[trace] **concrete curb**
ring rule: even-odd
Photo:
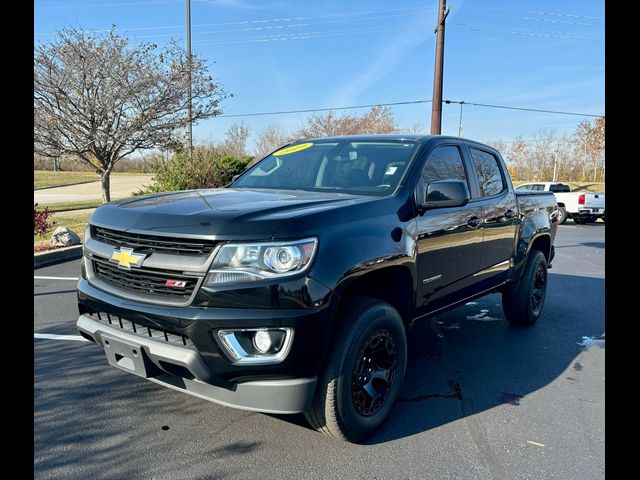
[[[67,260],[82,258],[82,245],[75,245],[77,246],[66,247],[47,252],[34,253],[34,269],[39,268],[61,262]]]

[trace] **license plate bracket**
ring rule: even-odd
[[[107,335],[103,334],[102,339],[105,352],[108,362],[113,366],[142,377],[147,378],[152,377],[157,369],[146,357],[144,350],[140,345]]]

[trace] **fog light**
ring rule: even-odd
[[[290,349],[295,329],[291,327],[262,327],[260,328],[236,329],[220,329],[214,337],[227,354],[232,363],[241,365],[250,364],[274,364],[283,361]]]
[[[271,338],[268,332],[264,330],[260,330],[255,333],[253,340],[254,345],[258,352],[263,353],[268,352],[271,347],[272,343]]]

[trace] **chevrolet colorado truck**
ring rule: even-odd
[[[558,206],[558,224],[564,224],[568,218],[572,218],[575,224],[579,224],[594,223],[599,217],[605,222],[605,194],[602,192],[597,193],[585,192],[572,192],[569,186],[561,183],[545,182],[534,182],[520,185],[516,187],[516,191],[526,190],[539,191],[548,191],[554,193]]]
[[[78,292],[78,333],[102,347],[110,365],[179,391],[231,407],[280,414],[304,413],[311,426],[331,436],[357,443],[374,432],[388,415],[402,387],[407,359],[407,339],[413,324],[443,310],[493,292],[501,292],[505,317],[514,326],[531,325],[542,315],[557,223],[557,204],[552,192],[515,192],[500,153],[489,146],[456,137],[409,135],[367,135],[310,139],[288,144],[250,167],[225,188],[163,193],[111,202],[96,209],[87,225]]]

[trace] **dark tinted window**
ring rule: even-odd
[[[458,180],[467,181],[463,163],[459,149],[455,146],[443,146],[435,149],[428,158],[422,173],[422,178],[425,185],[440,180]]]
[[[537,191],[544,191],[544,185],[538,184],[537,184],[532,187],[532,190]]]
[[[564,193],[565,192],[570,192],[570,188],[568,185],[564,184],[551,184],[549,190],[552,192],[560,192]]]
[[[340,141],[328,142],[319,141],[299,143],[281,149],[264,158],[246,172],[231,185],[235,188],[297,189],[320,191],[330,190],[345,193],[383,195],[394,191],[418,146],[415,142],[406,141],[361,141],[345,139]]]
[[[472,158],[472,162],[478,179],[481,195],[485,197],[495,195],[501,192],[505,186],[497,159],[491,154],[474,148],[470,148]]]

